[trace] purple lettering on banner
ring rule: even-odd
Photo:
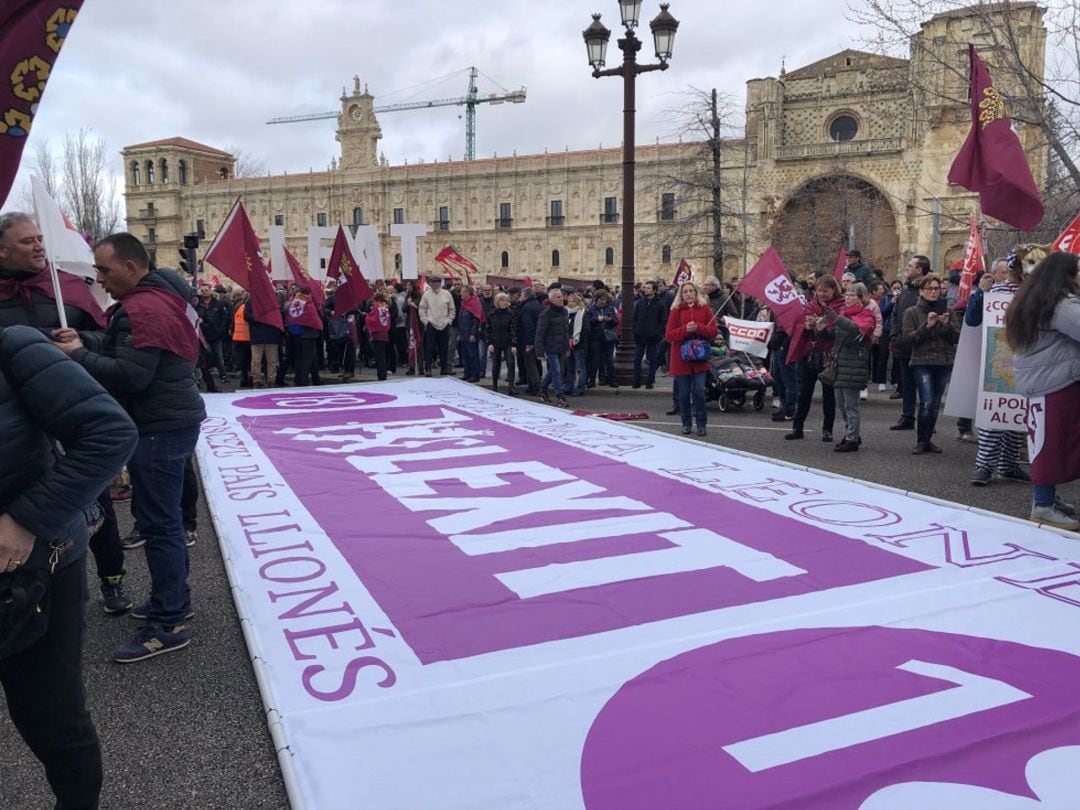
[[[322,394],[279,392],[278,393],[258,395],[238,399],[233,402],[235,407],[252,410],[274,410],[278,411],[315,409],[322,410],[331,410],[388,404],[398,399],[391,395],[371,392],[335,391]]]
[[[562,638],[582,636],[648,622],[929,570],[931,566],[816,526],[618,462],[610,458],[446,406],[416,406],[241,417],[245,427],[348,562],[422,662],[450,660]]]
[[[586,739],[581,771],[587,810],[652,810],[663,807],[709,810],[719,807],[855,810],[877,792],[903,782],[946,783],[1032,798],[1024,770],[1029,760],[1050,749],[1080,744],[1076,687],[1080,674],[1080,659],[1069,654],[1006,642],[926,631],[871,627],[795,630],[729,640],[681,654],[646,671],[620,688],[600,713]],[[884,803],[876,806],[915,808],[931,805],[909,790],[906,804]],[[933,803],[933,807],[980,807],[970,803]]]

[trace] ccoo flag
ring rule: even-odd
[[[241,201],[238,198],[220,230],[207,250],[204,259],[250,293],[253,319],[283,330],[283,324],[280,306],[260,251],[260,241],[252,226]]]
[[[6,199],[16,174],[34,115],[39,109],[42,96],[56,59],[82,4],[82,0],[6,0],[0,3],[0,205]]]
[[[337,281],[334,303],[333,317],[337,317],[350,311],[358,309],[363,302],[371,298],[373,294],[366,280],[361,273],[349,247],[343,225],[339,227],[327,269],[327,277]]]
[[[963,146],[954,160],[947,180],[978,193],[982,212],[1020,230],[1031,230],[1041,222],[1045,211],[1022,146],[1006,113],[1004,102],[994,86],[986,66],[975,52],[974,46],[969,45],[970,73],[970,95],[972,127]]]

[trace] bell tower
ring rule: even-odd
[[[336,138],[341,145],[341,168],[345,170],[369,170],[378,167],[377,155],[378,142],[381,138],[381,130],[374,112],[373,99],[366,86],[361,90],[359,76],[354,76],[354,87],[352,93],[347,96],[343,87],[341,99],[342,107]]]

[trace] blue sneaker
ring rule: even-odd
[[[184,648],[190,643],[190,634],[183,625],[167,628],[157,625],[146,625],[138,630],[132,639],[113,650],[113,660],[119,663],[129,663],[141,661],[158,655]]]

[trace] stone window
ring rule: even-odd
[[[154,185],[155,181],[154,164],[152,160],[148,160],[145,165],[148,185]]]
[[[169,180],[168,163],[166,159],[162,158],[160,161],[160,179],[162,184],[168,184]]]
[[[317,212],[317,227],[327,227],[327,214],[324,212]]]
[[[133,186],[139,186],[141,181],[140,174],[140,168],[137,161],[131,161],[131,173]]]
[[[845,113],[835,116],[832,120],[829,126],[829,135],[831,140],[839,142],[852,140],[858,132],[859,126],[857,121],[854,116]]]
[[[185,160],[178,160],[178,182],[182,185],[187,185],[187,166]]]
[[[662,248],[662,253],[661,262],[664,264],[669,264],[671,261],[671,249],[670,245],[664,245]]]
[[[560,254],[559,250],[552,250],[551,265],[556,268],[560,266]]]
[[[610,266],[614,264],[614,248],[608,247],[605,251],[605,265]]]
[[[509,254],[506,250],[501,253],[501,257],[500,266],[504,269],[509,268]]]

